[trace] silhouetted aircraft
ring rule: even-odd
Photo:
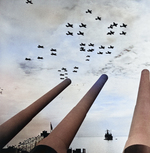
[[[93,46],[95,45],[91,43],[87,46]]]
[[[60,76],[64,76],[64,74],[60,74]]]
[[[110,46],[107,48],[112,49],[115,47],[110,45]]]
[[[43,59],[43,57],[39,57],[38,55],[37,59]]]
[[[76,70],[72,71],[77,73],[77,71]]]
[[[57,54],[52,52],[51,55],[57,56]]]
[[[67,69],[63,67],[62,70],[66,71],[67,73]]]
[[[89,59],[86,59],[86,61],[89,61]]]
[[[95,51],[93,50],[95,49],[89,49],[86,51],[91,52]]]
[[[112,24],[107,28],[110,29],[110,28],[113,29],[113,25]]]
[[[49,50],[52,51],[56,52],[56,49],[51,48],[53,49]]]
[[[58,70],[58,72],[61,72],[61,70]]]
[[[127,24],[122,23],[124,24],[120,25],[120,27],[125,27],[126,29],[127,25]]]
[[[68,75],[68,73],[65,73],[65,75]]]
[[[63,79],[65,78],[61,78],[59,79]]]
[[[80,27],[82,27],[86,28],[86,24],[80,23],[82,24],[78,26]]]
[[[67,35],[69,35],[73,36],[73,32],[67,31],[69,32],[65,34]]]
[[[114,35],[114,31],[111,31],[106,34],[108,35]]]
[[[114,22],[113,21],[113,26],[117,27],[118,24]]]
[[[30,0],[28,0],[26,1],[27,5],[28,3],[32,4],[34,3]]]
[[[84,35],[84,32],[79,31],[80,32],[76,34],[80,35]]]
[[[74,69],[78,69],[80,67],[76,67],[75,65]]]
[[[122,31],[123,32],[119,34],[121,35],[126,35],[126,32]]]
[[[111,54],[111,52],[107,51],[106,54]]]
[[[25,60],[31,60],[31,58],[25,58]]]
[[[94,19],[97,20],[101,20],[101,17],[98,16]]]
[[[90,55],[85,56],[88,57],[90,57]]]
[[[85,46],[85,43],[81,43],[80,46]]]
[[[73,28],[73,24],[67,23],[66,27],[70,27]]]
[[[105,46],[100,45],[102,46],[100,47],[98,48],[100,49],[105,49]]]
[[[89,9],[85,12],[88,13],[92,14],[92,10],[89,10]]]
[[[38,45],[38,48],[44,48],[44,46]]]
[[[80,51],[85,51],[85,48],[84,47],[80,47]]]
[[[103,54],[103,52],[99,52],[96,54]]]

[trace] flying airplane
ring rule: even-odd
[[[73,36],[73,32],[67,31],[69,32],[65,34],[67,35],[69,35]]]
[[[59,79],[63,79],[65,78],[61,78]]]
[[[110,54],[112,53],[108,51],[107,53],[106,51],[106,54]]]
[[[52,52],[51,55],[57,56],[57,54]]]
[[[72,71],[77,73],[77,71],[76,70]]]
[[[60,76],[64,76],[64,74],[60,74]]]
[[[82,27],[86,28],[86,24],[80,23],[82,24],[78,26],[80,27]]]
[[[114,31],[111,31],[106,34],[108,35],[114,35]]]
[[[89,59],[86,59],[86,61],[89,61]]]
[[[32,0],[27,0],[26,3],[29,4],[27,3],[33,4]]]
[[[101,20],[101,17],[98,16],[94,19],[97,20]]]
[[[93,46],[95,45],[91,43],[87,46]]]
[[[113,26],[117,27],[118,24],[114,22],[113,21]]]
[[[76,34],[80,35],[83,35],[84,37],[84,32],[78,31],[80,32]]]
[[[112,24],[107,28],[110,29],[110,28],[113,29],[113,25]]]
[[[39,57],[38,55],[37,59],[43,59],[43,57]]]
[[[95,51],[93,50],[95,49],[89,49],[86,51],[91,52]]]
[[[88,57],[90,57],[90,55],[85,56]]]
[[[79,69],[79,67],[75,66],[74,69]]]
[[[38,45],[38,48],[44,48],[44,46]]]
[[[126,32],[122,31],[123,32],[119,34],[121,35],[126,35]]]
[[[62,70],[66,71],[67,73],[67,69],[63,67]]]
[[[25,60],[31,60],[31,58],[25,58]]]
[[[103,54],[103,52],[99,52],[96,54]]]
[[[66,27],[70,27],[73,28],[73,24],[67,23]]]
[[[56,52],[56,49],[51,48],[53,49],[49,50],[52,51]]]
[[[89,10],[89,9],[85,12],[88,13],[92,14],[92,10]]]
[[[115,47],[111,45],[107,48],[112,49]]]
[[[80,51],[85,51],[85,48],[84,47],[80,47]]]
[[[123,24],[119,26],[122,27],[126,28],[127,26],[128,25],[123,23]]]
[[[85,43],[81,43],[80,46],[85,46]]]
[[[102,46],[100,47],[98,48],[100,49],[105,49],[105,46],[100,45]]]

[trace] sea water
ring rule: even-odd
[[[127,137],[118,137],[113,139],[115,140],[109,140],[111,141],[104,140],[104,137],[75,137],[70,146],[73,150],[79,148],[83,149],[84,148],[86,149],[86,153],[122,153],[123,151],[123,149],[127,140]]]

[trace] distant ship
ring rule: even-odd
[[[108,129],[105,134],[105,140],[113,140],[113,136],[112,135],[109,131]]]

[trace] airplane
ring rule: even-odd
[[[84,32],[79,31],[80,32],[76,34],[80,35],[84,35]]]
[[[74,69],[78,69],[80,67],[76,67],[75,65]]]
[[[85,43],[81,43],[80,46],[85,46]]]
[[[68,75],[68,73],[65,73],[65,75]]]
[[[58,72],[61,72],[61,70],[58,70]]]
[[[43,59],[43,57],[39,57],[38,55],[37,59]]]
[[[33,4],[32,0],[27,0],[26,3],[29,4],[27,3]]]
[[[67,34],[66,32],[66,35],[70,35],[73,36],[73,32],[69,32],[69,30]]]
[[[89,9],[85,12],[88,13],[92,14],[92,10],[89,10]]]
[[[98,48],[100,49],[105,49],[105,46],[100,45],[102,46],[100,47]]]
[[[89,49],[86,51],[91,52],[95,51],[93,50],[95,49]]]
[[[120,27],[125,27],[126,29],[127,25],[127,24],[122,23],[124,24],[120,25]]]
[[[56,52],[56,49],[51,48],[53,49],[49,50],[52,51]]]
[[[77,73],[77,71],[76,70],[72,71]]]
[[[113,29],[113,25],[111,24],[108,28],[109,30],[109,28]]]
[[[108,35],[114,35],[114,31],[111,31],[106,34]]]
[[[60,76],[64,76],[64,74],[60,74]]]
[[[63,79],[65,78],[61,78],[59,79]]]
[[[73,28],[73,24],[67,23],[66,27],[70,27]]]
[[[38,45],[38,48],[44,48],[44,46]]]
[[[82,24],[78,26],[80,27],[82,27],[86,28],[86,24],[80,23]]]
[[[67,73],[67,69],[63,67],[62,70],[66,71]]]
[[[91,43],[87,46],[93,46],[95,45]]]
[[[84,47],[80,47],[80,51],[85,51],[85,48]]]
[[[103,52],[99,52],[96,54],[103,54]]]
[[[55,53],[51,53],[51,55],[57,56],[57,54]]]
[[[117,27],[118,24],[114,22],[113,21],[113,26]]]
[[[126,32],[122,31],[123,32],[119,34],[121,35],[126,35]]]
[[[108,51],[107,53],[106,51],[106,54],[110,54],[112,53]]]
[[[86,61],[89,61],[89,59],[86,59]]]
[[[101,17],[98,16],[94,19],[97,20],[101,20]]]
[[[90,55],[85,56],[88,57],[90,57]]]
[[[115,47],[111,45],[107,48],[112,49]]]
[[[25,60],[31,60],[31,58],[25,58]]]

